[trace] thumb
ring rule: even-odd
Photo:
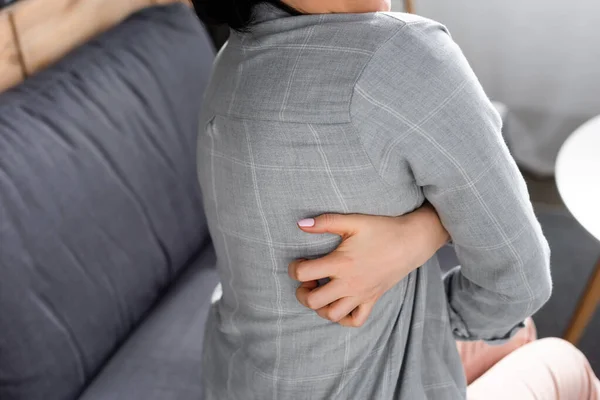
[[[304,231],[308,233],[330,233],[342,236],[352,236],[359,230],[361,222],[360,216],[355,214],[324,214],[313,218],[304,219],[298,222],[298,226]]]

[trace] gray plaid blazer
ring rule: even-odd
[[[222,297],[215,301],[207,324],[203,370],[207,400],[464,399],[466,383],[454,340],[505,341],[550,297],[549,247],[535,218],[524,181],[501,136],[501,121],[457,45],[441,24],[412,15],[385,13],[291,16],[271,6],[261,6],[256,24],[248,34],[234,33],[218,56],[201,119],[198,149],[199,177],[211,233],[218,256],[218,269],[222,284]],[[295,296],[296,283],[287,276],[287,264],[294,259],[319,257],[335,249],[341,239],[333,235],[309,235],[296,228],[297,220],[325,213],[357,213],[396,216],[415,210],[427,200],[434,205],[453,240],[461,265],[443,278],[435,257],[381,297],[366,325],[358,329],[344,328],[324,320],[298,303]]]

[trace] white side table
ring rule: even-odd
[[[600,115],[580,127],[569,137],[560,150],[556,164],[556,181],[560,195],[566,206],[579,223],[597,239],[600,247]],[[600,301],[600,259],[594,269],[565,334],[565,339],[574,344],[578,342],[593,315],[597,305]]]

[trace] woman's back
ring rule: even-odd
[[[446,35],[438,24],[412,16],[378,14],[316,15],[290,17],[272,6],[260,6],[258,23],[249,34],[234,34],[218,57],[202,115],[199,143],[199,174],[211,233],[217,253],[223,294],[209,316],[205,348],[204,376],[208,399],[231,399],[458,399],[464,397],[465,386],[462,368],[454,344],[445,291],[436,259],[413,273],[381,298],[364,327],[351,330],[321,319],[314,312],[303,307],[294,296],[298,284],[287,276],[287,265],[294,259],[319,257],[335,249],[341,240],[333,235],[309,235],[296,228],[297,220],[325,213],[356,213],[397,216],[418,208],[426,199],[410,165],[410,145],[420,126],[412,126],[407,120],[427,122],[427,116],[468,86],[451,74],[433,83],[427,73],[437,56],[425,55],[429,33]],[[387,67],[395,88],[402,88],[402,118],[397,122],[380,116],[380,112],[395,113],[383,100],[369,94],[385,84]],[[434,155],[417,147],[422,163],[435,164]],[[406,69],[406,82],[397,82],[398,69]],[[387,130],[398,126],[398,134],[389,139]],[[484,109],[493,123],[498,123],[496,114]],[[395,65],[381,65],[391,56]]]

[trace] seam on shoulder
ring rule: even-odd
[[[350,110],[354,99],[355,90],[358,83],[363,76],[366,69],[370,66],[372,61],[386,45],[398,35],[403,32],[406,28],[411,26],[430,23],[432,21],[426,20],[422,20],[409,22],[405,22],[386,14],[382,14],[386,16],[386,17],[394,19],[398,21],[403,22],[403,25],[398,28],[396,32],[395,32],[381,44],[377,47],[363,67],[357,77],[352,87],[352,93],[350,97],[349,106],[349,112],[351,116]]]
[[[359,130],[355,125],[352,116],[352,105],[354,101],[357,85],[366,70],[380,50],[384,48],[389,42],[402,32],[403,32],[405,28],[415,25],[426,23],[430,21],[425,20],[406,22],[387,14],[382,14],[389,18],[394,19],[404,23],[393,34],[377,47],[369,59],[365,64],[358,75],[352,87],[352,91],[348,105],[348,114],[350,118],[349,122],[353,129],[353,130],[357,135],[362,148],[369,162],[377,175],[384,184],[391,188],[395,188],[395,186],[389,183],[383,176],[379,168],[377,168],[367,150]]]
[[[386,13],[383,13],[386,17],[404,23],[396,31],[380,45],[375,50],[369,59],[365,64],[358,75],[352,87],[352,92],[350,97],[348,113],[350,120],[349,122],[358,136],[359,141],[370,163],[381,180],[390,187],[395,187],[387,181],[382,174],[379,168],[376,167],[367,150],[359,130],[357,128],[354,123],[354,119],[352,116],[352,106],[354,102],[357,86],[365,71],[370,66],[372,61],[386,45],[400,34],[407,28],[417,25],[425,25],[437,22],[431,20],[425,19],[407,22]],[[449,34],[445,26],[438,23],[444,30],[448,34]]]

